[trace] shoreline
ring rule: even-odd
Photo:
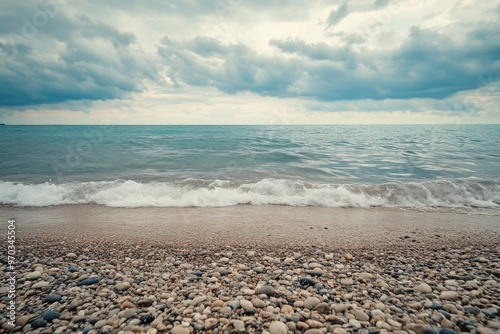
[[[500,333],[500,223],[495,216],[371,209],[342,209],[259,206],[178,209],[146,208],[127,209],[84,205],[68,207],[34,208],[0,208],[0,219],[15,218],[18,229],[16,279],[17,322],[13,332],[34,333],[61,333],[68,332],[128,334],[252,333],[359,334],[454,334],[460,332],[495,334]],[[3,330],[13,329],[0,314],[0,325]],[[0,297],[5,302],[7,290],[1,287]]]
[[[494,245],[500,243],[500,221],[497,216],[491,215],[445,211],[422,211],[380,208],[339,208],[241,205],[215,208],[117,208],[94,205],[68,205],[51,207],[0,207],[0,221],[16,218],[19,238],[34,240],[41,237],[52,240],[92,240],[105,242],[109,239],[117,239],[121,242],[140,243],[144,242],[171,247],[199,246],[216,248],[220,246],[258,247],[321,247],[331,249],[383,248],[394,245],[437,245],[442,244],[467,245],[474,243]]]

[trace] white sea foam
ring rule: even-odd
[[[414,208],[437,207],[500,207],[500,181],[470,178],[468,179],[444,180],[404,183],[366,184],[315,184],[279,179],[265,179],[255,182],[239,183],[217,180],[210,181],[198,180],[187,180],[180,182],[156,182],[144,183],[128,180],[55,184],[51,183],[35,184],[28,184],[0,181],[0,204],[22,206],[44,206],[74,204],[97,204],[115,207],[207,207],[229,206],[241,204],[264,205],[270,204],[296,206],[349,207],[407,207]]]

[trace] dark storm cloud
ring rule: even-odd
[[[119,31],[112,26],[101,22],[96,22],[83,13],[75,17],[71,17],[62,12],[59,4],[54,1],[52,7],[46,7],[27,2],[14,3],[0,14],[0,59],[2,63],[0,70],[0,105],[17,107],[41,104],[62,102],[72,100],[103,100],[121,98],[128,93],[141,90],[141,83],[144,78],[154,79],[154,67],[145,55],[134,47],[136,39],[133,33]],[[51,2],[44,2],[45,6]]]
[[[294,80],[295,72],[293,64],[278,57],[269,57],[263,56],[246,45],[240,44],[223,43],[215,39],[206,37],[197,37],[190,40],[180,41],[164,37],[159,47],[159,54],[167,66],[170,77],[176,82],[189,85],[215,87],[223,92],[234,93],[245,91],[252,91],[260,94],[276,96],[285,95],[288,89],[287,85]]]
[[[225,44],[212,38],[198,37],[188,40],[164,39],[159,47],[159,54],[168,68],[169,76],[179,84],[215,87],[222,91],[232,93],[250,91],[258,94],[285,97],[301,96],[324,101],[366,99],[445,98],[460,91],[478,88],[480,77],[499,72],[500,38],[495,27],[485,24],[468,33],[462,41],[450,39],[448,35],[415,27],[411,29],[406,39],[397,49],[387,53],[365,49],[355,49],[351,46],[340,47],[323,43],[308,43],[300,39],[272,40],[268,43],[281,51],[275,56],[265,56],[243,44]]]
[[[33,1],[8,1],[0,3],[0,107],[21,108],[41,104],[54,104],[69,101],[87,101],[129,98],[130,93],[144,91],[151,80],[159,84],[164,73],[175,86],[213,87],[226,93],[250,92],[264,96],[289,97],[302,97],[318,101],[369,99],[445,98],[461,91],[479,88],[481,76],[497,78],[500,71],[500,26],[498,22],[473,21],[467,24],[455,23],[438,30],[411,28],[403,42],[386,48],[384,39],[373,42],[370,28],[360,32],[340,31],[338,23],[349,19],[352,13],[385,8],[392,0],[349,2],[336,1],[327,5],[302,0],[270,2],[262,0],[168,1],[154,0],[143,2],[121,0],[78,2],[64,8],[55,0]],[[245,27],[259,26],[261,17],[266,24],[280,20],[288,22],[306,22],[313,11],[322,8],[334,8],[329,15],[315,23],[328,30],[328,37],[319,36],[313,41],[278,33],[267,41],[272,51],[241,42],[232,43],[203,35],[200,27],[210,27],[226,21],[237,22],[236,18],[245,20]],[[144,53],[139,37],[146,33],[132,30],[156,17],[153,29],[160,35],[168,35],[161,40],[155,39],[157,53]],[[115,21],[132,16],[139,18],[130,29],[118,29]],[[183,28],[184,36],[175,30]],[[166,21],[165,26],[155,23]]]

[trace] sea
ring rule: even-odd
[[[267,205],[370,208],[379,207],[424,209],[429,208],[478,208],[500,213],[500,125],[330,125],[168,126],[160,125],[134,126],[102,124],[91,126],[50,125],[44,126],[0,126],[0,206],[39,207],[80,204],[133,208],[142,207],[217,207],[241,205]]]

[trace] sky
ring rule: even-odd
[[[436,123],[445,124],[500,123],[500,1],[384,0],[331,1],[315,0],[199,0],[143,1],[119,0],[97,1],[38,0],[34,1],[2,0],[0,6],[0,124],[281,124]]]

